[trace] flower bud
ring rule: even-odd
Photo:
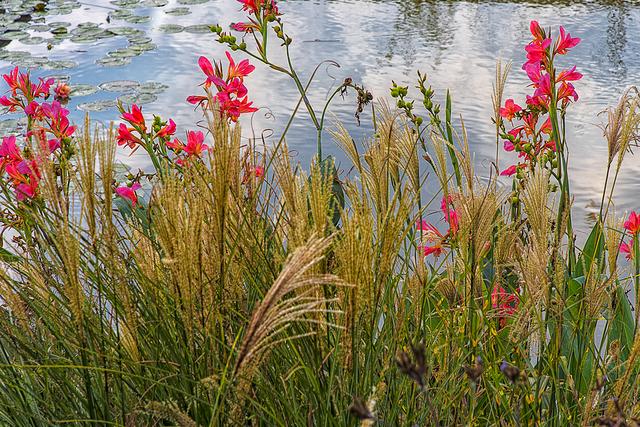
[[[421,126],[423,122],[423,121],[422,117],[416,116],[415,121],[418,126]]]

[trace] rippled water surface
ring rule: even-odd
[[[494,158],[495,145],[491,120],[491,94],[496,58],[515,61],[505,93],[506,97],[524,98],[526,78],[519,65],[524,61],[523,45],[528,38],[528,22],[535,18],[545,26],[563,25],[574,35],[584,40],[566,59],[568,64],[576,64],[585,77],[576,85],[581,97],[569,115],[568,124],[575,205],[579,208],[576,220],[583,231],[599,199],[604,178],[607,148],[601,137],[599,112],[615,101],[626,87],[640,83],[640,3],[631,2],[468,2],[401,0],[393,1],[353,0],[313,1],[280,1],[293,42],[293,57],[303,75],[307,77],[318,63],[329,58],[340,63],[341,68],[322,69],[310,98],[320,106],[330,88],[349,76],[365,85],[378,98],[386,96],[391,80],[413,86],[417,70],[425,71],[440,100],[446,88],[451,88],[455,112],[463,115],[480,174]],[[240,20],[239,3],[233,0],[42,0],[36,1],[4,0],[0,1],[0,72],[7,72],[14,65],[31,68],[36,76],[54,75],[66,79],[77,90],[69,106],[77,122],[89,110],[93,119],[107,123],[116,118],[115,99],[143,104],[145,112],[173,118],[184,129],[201,118],[185,101],[186,95],[197,94],[202,77],[195,61],[201,55],[219,59],[224,52],[206,26],[217,23],[225,24]],[[247,81],[252,99],[262,110],[243,124],[275,140],[297,100],[295,87],[284,77],[259,65]],[[629,158],[618,184],[616,199],[619,211],[640,207],[640,156]],[[314,154],[315,135],[303,113],[288,133],[288,143],[303,164]],[[365,112],[362,127],[357,127],[354,117],[355,103],[353,95],[335,103],[331,111],[348,125],[357,139],[370,130]],[[9,132],[19,126],[14,116],[0,116],[0,131]],[[134,166],[147,167],[144,156],[120,154],[122,160]],[[344,157],[329,142],[325,150],[336,155],[345,170]],[[274,62],[285,61],[277,49],[273,49]]]

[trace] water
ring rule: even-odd
[[[566,59],[565,65],[575,64],[585,77],[576,85],[581,98],[571,109],[567,124],[571,153],[572,190],[575,197],[577,227],[584,238],[590,217],[598,208],[605,172],[607,149],[597,124],[604,119],[597,114],[616,101],[626,87],[640,83],[640,2],[486,2],[337,0],[280,1],[289,34],[293,37],[292,53],[301,75],[308,77],[318,63],[329,58],[340,63],[340,69],[322,67],[311,93],[311,101],[320,109],[329,90],[348,76],[367,87],[377,99],[387,96],[391,80],[414,87],[417,69],[426,72],[439,100],[443,99],[445,88],[451,88],[455,114],[463,115],[479,173],[486,171],[496,152],[491,115],[491,95],[496,59],[513,60],[514,65],[504,96],[524,99],[526,78],[521,70],[530,19],[537,19],[544,27],[563,25],[574,35],[584,40]],[[187,95],[198,94],[203,77],[196,63],[198,57],[223,58],[224,50],[211,33],[199,33],[204,29],[193,25],[237,22],[243,17],[235,0],[197,0],[200,4],[187,4],[194,0],[94,0],[86,2],[71,0],[51,0],[45,3],[45,11],[28,13],[39,1],[3,0],[0,7],[6,9],[0,17],[0,32],[17,29],[29,35],[11,31],[0,38],[26,38],[1,43],[0,58],[6,58],[7,52],[26,51],[21,58],[0,59],[0,73],[9,71],[13,62],[34,66],[34,76],[67,75],[71,85],[88,85],[88,89],[113,80],[129,80],[154,83],[129,94],[98,90],[89,95],[74,97],[69,105],[77,122],[82,120],[86,103],[105,101],[108,108],[119,95],[144,103],[144,111],[175,119],[181,129],[194,128],[202,116],[184,101]],[[297,91],[289,79],[260,65],[247,81],[251,100],[263,109],[251,119],[243,120],[244,127],[266,135],[268,144],[276,140],[297,100]],[[640,159],[629,156],[619,180],[615,198],[618,211],[640,208]],[[298,161],[305,165],[315,151],[315,134],[306,114],[301,113],[286,138]],[[345,122],[358,140],[370,131],[368,111],[363,114],[361,128],[354,119],[355,101],[353,94],[343,100],[338,98],[331,110],[336,118]],[[104,66],[99,62],[111,52],[120,57],[132,54],[125,47],[135,46],[142,54],[125,59],[121,66]],[[92,119],[106,123],[117,118],[117,111],[112,107],[91,114]],[[123,150],[119,159],[135,167],[149,166],[141,153],[130,157]],[[121,35],[92,40],[103,28],[129,34],[125,27],[139,29],[128,37]],[[346,160],[327,137],[325,151],[337,156],[345,174]],[[284,63],[282,52],[272,43],[273,62]],[[67,33],[55,36],[49,31],[68,24]],[[55,61],[53,67],[71,67],[59,70],[41,69],[52,65],[43,58]],[[0,128],[10,128],[13,123],[4,121]],[[509,154],[502,154],[504,168]]]

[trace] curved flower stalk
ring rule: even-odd
[[[227,45],[233,51],[240,50],[271,68],[288,76],[293,80],[300,94],[300,99],[291,116],[278,142],[277,147],[281,145],[294,117],[301,103],[305,105],[317,133],[317,154],[319,161],[322,161],[322,137],[325,115],[332,100],[339,94],[344,96],[348,88],[353,88],[358,94],[358,108],[356,112],[357,119],[363,107],[372,99],[372,95],[363,88],[353,83],[352,79],[348,78],[330,94],[321,112],[315,109],[308,98],[307,93],[321,62],[304,85],[293,64],[289,47],[294,40],[285,31],[285,26],[281,17],[282,15],[275,0],[238,0],[246,14],[246,22],[232,23],[230,26],[231,30],[242,34],[242,39],[239,43],[236,36],[223,30],[220,25],[212,26],[211,30],[217,34],[219,42]],[[287,61],[287,65],[278,65],[270,60],[268,54],[268,47],[270,30],[280,41],[285,50]],[[249,49],[246,39],[253,39],[254,51]],[[323,61],[331,65],[339,67],[337,63],[330,61]]]

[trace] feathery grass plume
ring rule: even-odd
[[[344,125],[340,122],[336,122],[333,129],[329,131],[333,139],[347,156],[348,158],[354,165],[361,176],[364,174],[363,168],[359,151],[356,143]]]
[[[339,289],[345,313],[344,319],[345,331],[343,335],[346,365],[350,364],[352,343],[359,339],[359,322],[364,319],[368,319],[374,309],[373,300],[375,294],[374,261],[376,252],[375,219],[368,198],[361,191],[355,183],[347,182],[345,186],[345,192],[350,202],[350,206],[342,211],[343,219],[339,237],[335,242],[335,253],[337,261],[337,273],[339,277],[353,286]]]
[[[406,175],[408,184],[407,187],[416,198],[419,195],[421,184],[419,156],[419,140],[420,136],[416,134],[416,130],[407,124],[406,117],[399,118],[400,129],[397,133],[397,149],[391,153],[397,157],[394,161],[398,163],[402,175]]]
[[[496,63],[496,68],[495,79],[492,85],[492,97],[493,117],[493,121],[495,125],[496,133],[496,169],[499,161],[500,145],[500,130],[503,120],[500,114],[500,108],[502,107],[503,101],[504,90],[509,73],[510,72],[512,63],[509,61],[503,65],[502,60],[499,59]]]
[[[340,286],[345,285],[337,276],[328,274],[311,274],[312,270],[323,260],[324,254],[331,244],[332,238],[328,237],[323,238],[312,236],[304,245],[299,247],[289,256],[276,280],[254,311],[243,338],[233,370],[233,375],[239,382],[237,390],[240,395],[246,392],[254,374],[258,371],[260,363],[273,347],[279,343],[314,334],[313,328],[295,335],[288,335],[287,332],[293,323],[300,322],[315,323],[319,321],[318,313],[339,314],[338,310],[328,307],[337,300],[319,297],[317,290],[327,285]],[[237,410],[243,406],[237,401]],[[333,326],[325,322],[325,326]]]
[[[622,242],[624,234],[620,232],[624,219],[617,217],[615,209],[609,212],[607,219],[607,224],[604,230],[605,243],[607,258],[607,262],[610,275],[615,280],[618,276],[618,260],[620,249],[620,245]]]
[[[85,221],[89,229],[89,234],[94,241],[96,239],[97,231],[96,216],[98,203],[97,196],[96,167],[98,152],[98,148],[94,141],[98,140],[98,129],[96,128],[92,136],[90,123],[88,114],[86,114],[82,131],[80,137],[76,139],[78,146],[78,177],[77,181],[79,188],[83,195],[81,200],[82,204],[81,211]]]
[[[157,421],[163,420],[173,422],[179,427],[196,427],[199,425],[190,418],[187,414],[180,410],[179,406],[173,401],[163,402],[151,401],[144,405],[145,406],[131,414],[128,421],[131,426],[140,425],[141,421],[138,418],[139,414],[145,414],[150,416]]]
[[[636,145],[640,139],[639,133],[640,119],[640,93],[636,87],[631,87],[624,92],[615,108],[611,107],[604,111],[607,116],[607,122],[600,126],[603,131],[603,135],[607,141],[608,153],[608,164],[612,163],[615,157],[619,155],[617,167],[619,170],[625,155],[630,149],[632,145]]]

